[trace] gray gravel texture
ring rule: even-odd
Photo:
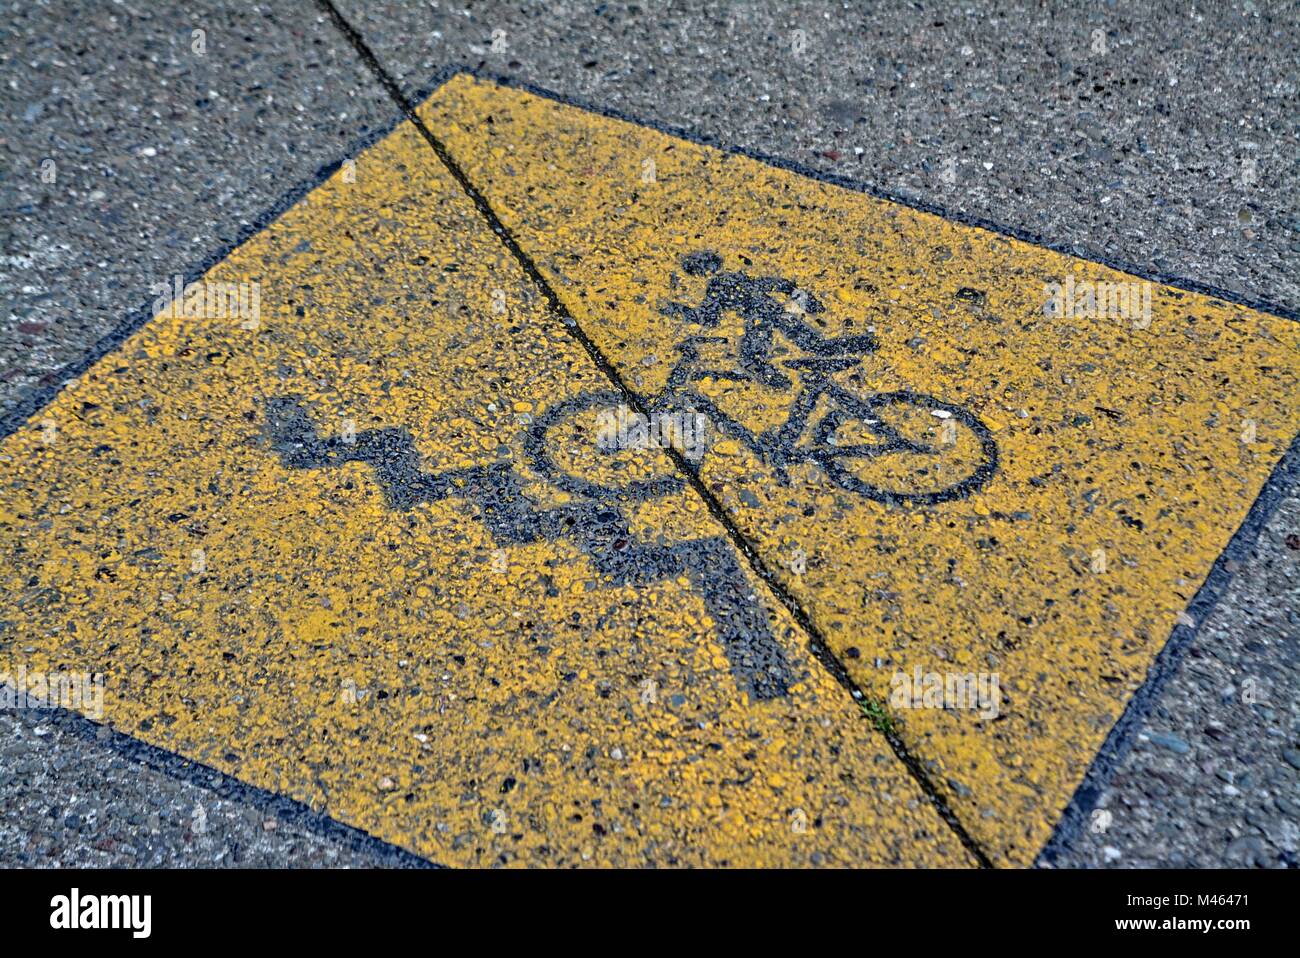
[[[409,94],[422,93],[448,65],[468,65],[717,141],[866,182],[893,193],[1039,236],[1053,245],[1232,290],[1244,297],[1300,308],[1300,136],[1295,119],[1300,10],[1294,3],[928,4],[729,3],[573,3],[388,3],[348,0],[339,6]],[[13,409],[150,298],[148,285],[218,256],[291,188],[392,122],[395,110],[345,42],[309,3],[66,3],[7,4],[0,25],[0,197],[5,233],[0,288],[0,409]],[[1295,865],[1299,770],[1300,503],[1286,499],[1158,697],[1083,831],[1052,859],[1056,866]],[[0,865],[231,865],[391,864],[392,852],[271,811],[268,797],[227,792],[30,713],[0,715]],[[193,53],[194,29],[205,29],[206,55]],[[47,157],[57,164],[53,185],[39,178]],[[1243,703],[1247,679],[1263,696]]]
[[[311,814],[291,802],[260,795],[229,778],[150,749],[132,748],[131,741],[82,720],[31,709],[5,714],[0,723],[0,867],[106,868],[111,867],[413,867],[417,860],[355,831]]]

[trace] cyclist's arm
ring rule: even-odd
[[[661,306],[660,313],[666,316],[679,318],[692,323],[707,327],[717,326],[720,318],[720,304],[716,296],[706,295],[704,300],[697,308],[674,301]]]

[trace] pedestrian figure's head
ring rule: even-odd
[[[708,250],[701,250],[681,256],[681,262],[682,268],[687,274],[695,276],[711,275],[719,270],[722,264],[722,259],[718,254]]]

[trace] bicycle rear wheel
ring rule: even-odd
[[[539,474],[563,490],[592,499],[642,500],[675,493],[683,488],[684,481],[663,449],[620,445],[609,441],[610,428],[617,425],[620,416],[629,416],[625,395],[615,390],[580,393],[551,407],[538,416],[524,439],[524,446],[532,465]]]

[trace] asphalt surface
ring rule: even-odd
[[[856,13],[835,5],[735,4],[702,17],[684,5],[484,6],[349,4],[340,7],[409,96],[424,94],[448,66],[470,65],[704,138],[871,183],[884,191],[1032,235],[1053,247],[1227,290],[1248,301],[1300,308],[1294,69],[1300,22],[1291,4],[1103,5],[1084,11],[947,5]],[[393,123],[397,110],[342,36],[309,4],[204,9],[63,4],[13,6],[3,32],[3,197],[7,234],[0,282],[6,302],[0,369],[5,409],[22,410],[104,335],[152,300],[149,285],[217,259],[299,184]],[[1081,825],[1048,846],[1051,865],[1295,865],[1300,792],[1297,654],[1300,649],[1300,512],[1292,489],[1252,546],[1231,560],[1233,580],[1171,661],[1168,675],[1080,810]],[[332,833],[305,814],[268,815],[268,798],[234,792],[218,799],[208,783],[152,769],[122,749],[21,716],[0,714],[2,754],[0,864],[291,864],[392,862],[390,851]],[[55,160],[55,182],[39,178],[44,159]],[[194,29],[205,30],[206,53],[194,53]],[[194,839],[195,808],[203,805],[204,830]]]

